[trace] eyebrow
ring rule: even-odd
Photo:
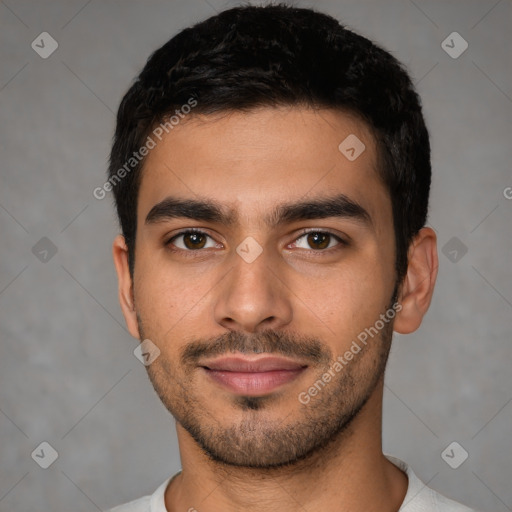
[[[283,204],[277,206],[263,219],[269,227],[276,227],[298,221],[320,219],[334,217],[351,219],[369,227],[373,225],[371,217],[367,211],[358,203],[342,194],[336,196]],[[145,224],[151,224],[175,218],[186,218],[199,221],[212,222],[232,226],[237,223],[238,217],[235,211],[211,199],[200,200],[190,199],[182,199],[170,196],[153,206],[146,217]]]

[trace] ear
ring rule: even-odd
[[[408,269],[402,284],[398,300],[402,307],[395,319],[393,330],[401,334],[408,334],[418,329],[429,307],[433,293],[438,269],[437,238],[433,229],[425,227],[420,230],[411,243],[408,253]]]
[[[122,235],[118,235],[114,240],[112,249],[114,262],[118,279],[118,295],[122,312],[130,334],[137,339],[140,339],[135,306],[134,302],[133,285],[132,278],[130,274],[128,259],[128,250],[125,239]]]

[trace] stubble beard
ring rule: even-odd
[[[161,356],[147,368],[151,383],[163,403],[176,420],[201,448],[210,459],[222,465],[266,469],[295,465],[325,450],[341,436],[348,434],[348,428],[370,398],[384,374],[392,337],[392,321],[338,373],[308,404],[301,404],[296,393],[292,394],[286,402],[295,401],[298,406],[288,416],[280,417],[272,394],[260,397],[234,396],[231,405],[237,412],[237,418],[243,410],[242,419],[231,423],[226,423],[226,414],[220,419],[201,398],[201,392],[194,385],[194,372],[182,372]],[[322,366],[309,385],[319,380],[332,365],[332,360]],[[263,337],[257,338],[257,343],[270,343],[272,331],[264,331]],[[142,323],[139,318],[140,339],[144,339]],[[244,343],[239,339],[242,335],[238,333],[237,343]],[[252,346],[256,338],[251,336]],[[275,411],[274,416],[268,411]],[[281,334],[273,333],[282,338]]]

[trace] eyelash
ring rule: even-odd
[[[190,249],[172,248],[172,242],[179,237],[189,234],[200,234],[213,239],[207,232],[194,228],[187,228],[173,235],[165,244],[171,251],[177,253],[177,252],[184,253],[186,257],[193,257],[203,251],[203,249],[191,250]],[[310,229],[303,229],[300,233],[291,243],[295,243],[307,234],[313,233],[329,235],[335,239],[339,244],[334,247],[329,247],[331,248],[317,250],[311,249],[307,252],[316,253],[324,253],[329,251],[336,250],[349,245],[349,243],[338,235],[328,230]]]

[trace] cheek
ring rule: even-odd
[[[183,330],[185,325],[200,314],[202,308],[201,304],[208,298],[208,292],[215,284],[215,280],[205,272],[198,273],[195,269],[171,268],[168,262],[144,258],[144,254],[141,250],[134,278],[134,291],[136,307],[148,335],[152,334],[157,338],[173,336]]]
[[[336,328],[345,332],[351,332],[355,329],[364,328],[369,322],[373,323],[376,317],[381,313],[385,306],[385,302],[384,291],[379,282],[369,278],[366,280],[360,279],[352,281],[346,280],[339,286],[337,290],[332,290],[328,296],[324,297],[325,307],[329,308],[328,312],[334,323]]]
[[[351,261],[347,259],[344,264],[332,268],[323,275],[318,275],[313,278],[301,279],[297,285],[300,291],[297,295],[307,297],[306,303],[312,311],[328,325],[330,332],[334,334],[337,345],[343,339],[342,343],[349,341],[367,327],[373,325],[380,314],[384,312],[390,298],[392,281],[389,277],[389,269],[374,258],[365,258],[360,254]]]

